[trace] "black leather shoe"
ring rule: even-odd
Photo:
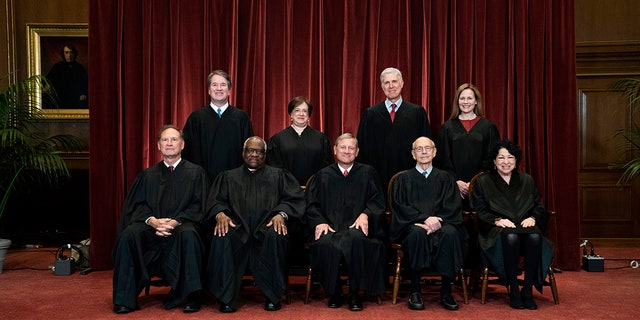
[[[510,306],[515,309],[524,309],[525,307],[522,300],[520,293],[516,290],[511,290],[510,293]]]
[[[265,301],[264,310],[269,311],[276,311],[281,309],[281,303],[279,302],[274,303],[270,301],[268,299]]]
[[[200,311],[201,307],[201,299],[200,292],[194,292],[188,295],[187,302],[183,310],[184,313],[192,313]]]
[[[227,304],[221,303],[220,308],[219,307],[220,312],[225,313],[232,313],[236,311],[236,310],[229,305]]]
[[[350,295],[348,301],[349,310],[354,311],[359,311],[363,310],[363,304],[361,298],[356,294],[352,294],[354,295]]]
[[[441,303],[444,308],[448,310],[458,310],[459,308],[458,304],[457,303],[453,297],[449,295],[447,295],[441,297]]]
[[[339,308],[341,307],[343,303],[344,297],[342,293],[338,294],[331,295],[331,296],[328,302],[328,307],[331,308]]]
[[[135,310],[122,305],[114,305],[113,310],[114,313],[119,314],[126,314],[131,312]]]
[[[532,289],[530,287],[527,291],[524,287],[520,293],[522,300],[522,301],[524,308],[531,310],[536,310],[538,305],[534,302],[532,293]]]
[[[412,292],[410,296],[408,303],[408,308],[412,310],[424,310],[424,305],[422,297],[420,293],[418,292]]]

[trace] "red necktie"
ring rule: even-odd
[[[343,175],[344,173],[345,178],[347,176],[349,172],[345,169]]]
[[[174,166],[169,166],[169,171],[172,172],[173,172],[174,168]]]
[[[394,120],[396,112],[396,104],[392,104],[391,106],[390,117],[392,122],[394,122]]]

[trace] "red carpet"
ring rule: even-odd
[[[438,287],[426,287],[422,290],[427,309],[423,311],[411,311],[406,308],[407,292],[401,293],[400,302],[394,306],[390,301],[390,292],[384,297],[381,306],[372,301],[365,302],[365,309],[361,312],[351,312],[345,307],[338,309],[326,308],[327,299],[320,289],[316,290],[309,305],[303,305],[304,291],[301,278],[293,279],[292,305],[283,304],[283,309],[276,312],[267,312],[262,309],[263,301],[256,288],[246,288],[241,296],[240,309],[235,314],[221,314],[211,302],[206,303],[202,311],[192,314],[183,314],[181,309],[164,310],[161,303],[168,288],[152,288],[150,296],[141,295],[139,302],[141,310],[125,315],[114,315],[111,310],[111,271],[92,272],[87,275],[54,276],[47,267],[53,264],[56,249],[13,249],[9,251],[0,280],[0,319],[198,319],[359,319],[374,320],[415,319],[522,319],[534,317],[538,319],[630,319],[640,317],[640,308],[636,305],[640,299],[640,269],[629,268],[630,258],[640,262],[640,248],[599,248],[598,253],[605,257],[605,272],[565,271],[556,275],[561,305],[554,305],[550,290],[546,286],[543,294],[534,293],[539,310],[514,310],[508,307],[508,295],[504,287],[490,285],[486,305],[480,304],[479,292],[470,297],[469,305],[463,304],[459,288],[454,288],[454,294],[460,305],[460,310],[451,312],[443,309],[438,303]]]

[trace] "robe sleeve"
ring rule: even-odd
[[[280,179],[279,177],[280,198],[276,207],[272,209],[271,216],[275,215],[282,211],[286,213],[291,218],[295,218],[303,221],[304,210],[305,204],[304,195],[299,183],[295,176],[286,170],[279,170]]]
[[[208,176],[205,170],[194,164],[185,162],[184,167],[186,178],[183,182],[188,185],[178,186],[184,190],[190,190],[190,194],[185,194],[186,198],[180,200],[186,202],[181,205],[184,209],[181,210],[171,218],[181,223],[187,221],[198,223],[201,221],[204,216],[204,210],[206,207],[206,200],[208,196],[209,186]]]
[[[237,217],[234,216],[232,211],[230,208],[230,203],[228,181],[229,171],[225,171],[217,176],[212,185],[209,191],[204,212],[203,224],[208,228],[213,228],[216,223],[215,217],[219,212],[223,212],[234,221],[237,222]]]
[[[369,233],[370,237],[382,238],[385,237],[385,233],[382,220],[385,208],[385,201],[384,194],[379,182],[379,178],[377,172],[371,166],[368,182],[368,197],[364,213],[368,215]]]
[[[315,227],[320,224],[327,223],[328,225],[328,221],[322,213],[320,199],[318,198],[320,185],[317,178],[314,175],[309,182],[305,191],[306,207],[305,216],[308,227],[315,231]]]
[[[440,169],[452,173],[456,178],[455,169],[451,158],[452,154],[450,142],[451,141],[450,130],[450,121],[446,121],[442,126],[438,135],[437,142],[436,141],[437,153],[435,160],[434,158],[435,166]]]
[[[118,228],[118,232],[124,230],[127,226],[133,222],[140,221],[144,222],[148,217],[152,215],[152,210],[145,198],[145,189],[147,186],[145,182],[145,173],[141,172],[136,177],[125,199],[122,211]]]

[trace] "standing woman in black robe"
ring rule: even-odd
[[[312,113],[313,107],[310,101],[306,97],[298,96],[291,100],[288,104],[288,111],[291,121],[291,125],[270,138],[268,146],[267,164],[275,167],[284,168],[291,172],[298,180],[301,186],[305,185],[307,181],[314,173],[328,165],[333,163],[333,158],[331,144],[326,134],[313,128],[308,125]]]
[[[495,124],[483,116],[482,98],[480,92],[473,84],[465,83],[458,87],[453,103],[451,116],[441,127],[437,141],[438,154],[434,161],[437,168],[448,171],[454,175],[463,200],[464,209],[469,209],[468,192],[469,182],[477,173],[487,170],[492,166],[488,154],[493,144],[500,139],[499,132]]]
[[[532,295],[532,284],[540,289],[551,261],[554,248],[553,243],[544,236],[548,215],[541,203],[538,192],[531,175],[515,170],[521,159],[521,149],[511,141],[505,140],[498,142],[490,153],[495,168],[489,173],[479,176],[474,183],[471,198],[478,215],[479,240],[484,262],[498,275],[510,291],[510,307],[517,309],[538,309]],[[518,265],[520,255],[524,256],[524,283],[520,292],[518,285]]]
[[[288,111],[291,121],[291,125],[271,137],[268,144],[266,163],[272,166],[286,169],[294,175],[301,186],[305,186],[308,179],[318,171],[333,162],[332,147],[327,135],[309,126],[309,120],[312,114],[313,108],[311,102],[305,97],[297,96],[288,103]],[[289,257],[289,266],[308,266],[309,255],[304,245],[307,238],[307,231],[304,226],[305,222],[303,216],[303,220],[291,219],[288,226],[291,247]]]

